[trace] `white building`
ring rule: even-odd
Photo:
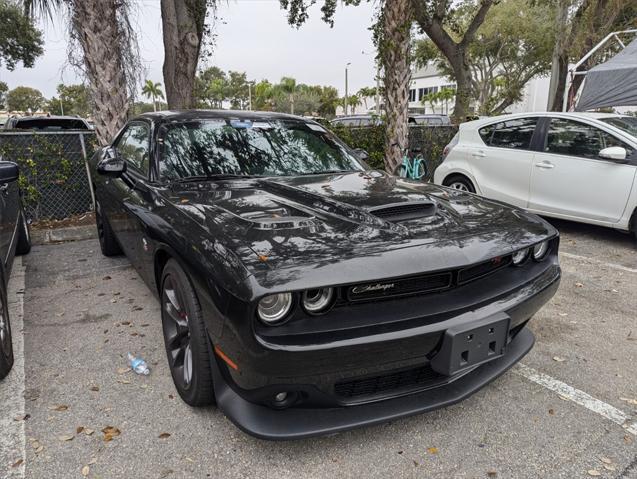
[[[412,113],[428,113],[449,114],[453,111],[454,99],[447,102],[437,102],[432,106],[427,100],[423,101],[428,93],[435,93],[444,88],[450,88],[455,89],[455,83],[442,75],[434,65],[431,64],[412,72],[409,96],[409,108]],[[546,77],[537,77],[528,82],[524,89],[523,97],[521,101],[514,104],[507,108],[506,113],[515,113],[547,110],[548,93],[550,78]]]

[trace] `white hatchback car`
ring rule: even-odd
[[[518,206],[542,215],[600,225],[637,233],[637,117],[623,116],[614,114],[541,112],[499,116],[461,124],[458,133],[444,150],[444,162],[435,170],[434,183],[471,192]]]

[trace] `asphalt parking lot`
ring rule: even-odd
[[[462,403],[436,412],[330,437],[283,443],[266,442],[246,436],[214,408],[194,410],[182,403],[173,386],[165,360],[157,302],[125,258],[102,258],[96,240],[36,247],[15,266],[9,292],[18,358],[14,372],[0,384],[0,478],[125,477],[170,478],[184,477],[263,478],[310,477],[491,478],[576,478],[580,477],[637,478],[637,244],[631,237],[611,230],[556,221],[562,235],[563,280],[559,292],[530,325],[537,338],[536,346],[520,365]],[[153,369],[149,377],[140,377],[126,370],[126,352],[140,352]]]

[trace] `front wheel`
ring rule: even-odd
[[[98,237],[102,254],[108,257],[122,254],[122,251],[112,230],[107,218],[104,213],[99,202],[96,203],[95,214],[96,224],[98,232]]]
[[[14,361],[11,330],[9,318],[8,307],[5,288],[2,286],[0,289],[0,380],[7,376],[13,365]],[[1,279],[0,277],[0,283],[4,284]]]
[[[452,175],[444,180],[443,185],[449,187],[449,188],[472,193],[476,193],[475,187],[469,179],[462,175]]]
[[[211,356],[207,331],[204,324],[202,310],[195,292],[187,275],[176,260],[170,259],[164,267],[161,284],[161,315],[165,344],[169,366],[175,386],[183,401],[192,406],[207,406],[215,403],[211,366]]]

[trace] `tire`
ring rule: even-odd
[[[187,275],[175,259],[169,259],[164,268],[161,281],[161,316],[168,363],[175,386],[183,401],[191,406],[198,407],[215,404],[211,365],[212,358],[207,331],[205,327],[201,307],[195,292]]]
[[[102,254],[108,257],[120,255],[122,254],[121,248],[111,228],[107,218],[102,212],[101,206],[98,201],[96,204],[95,216],[98,233],[98,237]]]
[[[474,193],[476,192],[475,188],[472,182],[468,178],[463,175],[456,174],[448,177],[443,181],[443,185],[456,190],[469,192]]]
[[[16,251],[16,255],[25,255],[29,253],[31,249],[31,239],[29,225],[26,218],[23,207],[20,205],[20,221],[17,240]]]
[[[12,338],[9,317],[5,283],[0,277],[0,303],[1,301],[0,310],[0,380],[7,376],[13,366],[14,360],[12,344]]]

